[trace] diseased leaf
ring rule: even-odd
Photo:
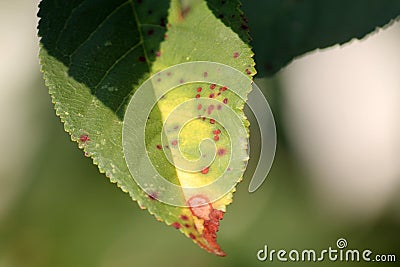
[[[122,145],[122,124],[127,104],[139,86],[154,73],[173,65],[189,61],[209,61],[220,62],[238,69],[251,77],[255,72],[251,49],[239,36],[217,18],[204,1],[170,1],[142,0],[133,1],[109,0],[85,0],[67,1],[43,0],[40,5],[39,18],[39,34],[41,38],[40,59],[43,73],[57,113],[64,124],[65,129],[99,168],[114,183],[138,202],[141,208],[146,209],[159,220],[178,229],[207,251],[219,255],[225,255],[216,242],[216,234],[227,205],[232,201],[232,192],[217,201],[198,208],[190,208],[170,206],[155,200],[157,192],[149,195],[145,194],[130,175],[124,157]],[[226,159],[222,157],[207,169],[186,178],[169,164],[162,152],[164,148],[161,143],[159,131],[172,105],[193,97],[198,93],[204,96],[211,93],[210,84],[192,84],[182,86],[169,93],[163,101],[152,111],[146,130],[146,144],[151,160],[168,179],[177,183],[193,182],[193,177],[206,177],[210,180],[215,179],[226,163]],[[217,125],[197,119],[190,128],[196,128],[196,136],[190,131],[183,131],[180,137],[185,143],[183,151],[189,157],[196,157],[195,147],[203,136],[212,134],[219,129]],[[242,110],[244,103],[241,99],[224,89],[215,99],[235,110],[247,126]],[[240,17],[236,1],[220,1],[231,10],[235,10]],[[230,144],[222,128],[217,141],[223,146]],[[196,92],[198,87],[205,88],[200,92]]]
[[[360,39],[377,28],[383,26],[400,15],[400,1],[394,0],[332,0],[304,0],[300,1],[288,0],[270,0],[266,1],[243,1],[243,10],[249,21],[250,32],[252,36],[256,62],[260,74],[272,75],[286,65],[294,58],[314,49],[327,47],[337,44],[342,44],[354,38]]]

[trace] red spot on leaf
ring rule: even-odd
[[[209,171],[209,167],[205,167],[207,168],[202,169],[201,172],[203,174],[207,174]]]
[[[217,155],[220,156],[224,156],[226,153],[227,152],[225,148],[219,148],[217,151]]]
[[[223,98],[223,103],[226,104],[228,103],[228,99],[226,97],[224,100]]]
[[[228,88],[226,86],[222,86],[220,89],[220,91],[226,91]]]
[[[250,75],[251,73],[252,72],[248,69],[245,70],[246,74]]]
[[[179,222],[175,222],[170,225],[172,226],[176,229],[180,229],[182,227],[180,223]]]
[[[159,144],[157,144],[156,147],[158,150],[162,150],[162,146]]]
[[[156,54],[157,57],[160,57],[161,55],[161,51],[157,51]]]
[[[171,143],[171,145],[176,146],[178,142],[177,140],[173,140]]]
[[[196,237],[193,233],[189,233],[189,237],[194,240],[195,238],[196,240]]]
[[[214,96],[214,93],[213,93],[209,95],[209,98],[214,98],[215,94]]]
[[[82,134],[79,139],[80,141],[84,143],[90,140],[89,136],[85,134]]]
[[[215,141],[219,141],[219,136],[217,135],[215,135],[214,138]]]
[[[234,51],[233,56],[235,59],[239,57],[240,53],[239,55],[239,52],[235,52]]]
[[[190,219],[189,218],[187,215],[181,215],[180,217],[181,219],[186,221]]]
[[[151,29],[147,31],[147,33],[149,36],[154,34],[154,29]]]
[[[202,91],[202,87],[198,87],[196,90],[197,92],[201,92]]]
[[[200,110],[202,109],[202,105],[200,104],[198,104],[197,109]]]
[[[214,105],[210,105],[208,108],[208,114],[211,114],[214,109]]]
[[[217,108],[217,110],[221,110],[222,106],[220,105],[218,105]]]
[[[139,62],[145,62],[146,60],[144,56],[139,56],[138,59]]]
[[[183,225],[187,228],[190,228],[190,225],[189,224],[185,224]]]
[[[189,5],[188,7],[186,7],[182,9],[181,8],[180,15],[180,20],[183,20],[187,15],[190,11],[191,9]]]
[[[210,87],[210,89],[213,89],[211,90],[215,89],[216,85],[217,84],[211,84]]]
[[[214,119],[210,119],[210,124],[215,124],[215,120]]]
[[[217,129],[213,131],[213,134],[217,135],[221,133],[222,132],[218,129]]]
[[[195,98],[200,98],[200,94],[196,94]]]
[[[208,72],[204,72],[203,75],[205,77],[209,76],[208,75]]]

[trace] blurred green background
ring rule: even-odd
[[[55,114],[46,88],[44,87],[37,58],[38,42],[36,35],[37,1],[0,1],[0,94],[0,135],[2,143],[0,158],[0,267],[126,266],[308,266],[322,263],[299,263],[259,262],[256,257],[257,251],[267,245],[272,249],[324,249],[330,246],[335,248],[337,238],[346,238],[350,249],[369,249],[376,253],[397,255],[397,263],[365,263],[323,262],[329,266],[366,266],[371,265],[398,266],[400,259],[400,137],[400,48],[400,27],[397,23],[365,40],[311,54],[295,61],[273,78],[256,80],[270,101],[276,118],[279,142],[275,162],[267,180],[259,190],[252,194],[247,192],[251,169],[239,186],[234,200],[221,224],[218,240],[228,256],[223,259],[206,253],[181,234],[156,220],[107,180],[69,138]]]

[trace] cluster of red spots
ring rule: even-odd
[[[221,138],[219,136],[221,133],[222,132],[218,129],[213,131],[214,136],[214,140],[217,141]]]
[[[158,144],[157,143],[156,147],[158,150],[162,150],[162,145]]]
[[[180,223],[179,222],[175,222],[170,225],[172,226],[176,229],[180,229],[182,227]]]
[[[89,136],[85,134],[82,134],[79,139],[80,141],[84,143],[90,140]]]
[[[224,104],[227,104],[228,103],[228,99],[226,98],[224,98],[223,101]]]
[[[239,55],[239,52],[234,52],[233,54],[233,58],[235,58],[235,59],[239,57],[240,53]]]
[[[138,59],[139,62],[145,62],[146,60],[144,56],[139,56]]]
[[[219,210],[215,209],[213,209],[210,214],[209,216],[210,220],[206,220],[204,221],[204,225],[203,236],[213,248],[218,249],[220,250],[219,246],[216,242],[216,234],[218,230],[219,226],[219,222],[223,217],[223,212]]]
[[[205,167],[207,168],[202,169],[201,172],[203,174],[207,174],[209,171],[209,167]]]
[[[227,152],[225,148],[219,148],[217,151],[217,155],[220,156],[224,156],[226,153]]]
[[[200,195],[196,195],[189,199],[188,202],[191,211],[193,215],[199,218],[204,220],[203,224],[204,228],[202,233],[202,237],[207,241],[207,246],[200,242],[198,242],[199,246],[212,253],[214,253],[220,256],[224,256],[226,255],[220,248],[216,241],[216,234],[218,230],[219,225],[219,221],[223,218],[224,213],[221,211],[213,208],[207,197]],[[192,235],[188,234],[193,240]]]
[[[210,87],[211,90],[214,90],[216,86],[216,84],[211,84]]]
[[[251,73],[251,72],[247,67],[245,70],[246,74],[250,75]]]

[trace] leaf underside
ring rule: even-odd
[[[41,39],[40,60],[44,77],[54,104],[56,113],[64,124],[65,129],[84,151],[110,180],[136,200],[141,208],[146,209],[159,220],[178,229],[207,251],[221,256],[225,255],[216,241],[216,232],[227,206],[232,200],[232,191],[217,201],[198,208],[189,208],[170,206],[153,199],[158,192],[149,195],[140,189],[131,176],[124,159],[122,144],[122,124],[126,106],[137,88],[153,74],[170,66],[189,61],[210,61],[223,63],[239,70],[250,77],[255,74],[254,63],[252,59],[253,53],[245,41],[248,36],[245,27],[237,34],[226,25],[227,21],[233,25],[242,25],[242,16],[236,1],[206,1],[106,0],[85,0],[65,1],[43,0],[40,5],[39,35]],[[162,123],[173,103],[196,97],[198,87],[202,87],[201,96],[206,98],[212,91],[209,84],[193,84],[180,87],[168,94],[165,100],[152,111],[146,131],[146,145],[151,159],[155,165],[162,166],[159,170],[168,180],[182,183],[182,177],[166,159],[163,153],[165,148],[160,145],[160,132]],[[190,131],[182,131],[180,138],[187,141],[186,154],[196,156],[192,149],[201,138],[208,137],[220,126],[202,120],[193,122],[192,127],[197,127],[197,135],[193,135]],[[248,126],[242,110],[244,102],[228,91],[224,91],[215,99],[235,110],[242,120]],[[209,167],[207,173],[195,173],[192,178],[205,177],[210,180],[215,179],[226,162],[226,158],[222,157]],[[218,145],[222,148],[229,148],[229,142],[222,128]],[[221,16],[227,18],[224,23],[220,21]],[[221,12],[216,17],[215,10]]]

